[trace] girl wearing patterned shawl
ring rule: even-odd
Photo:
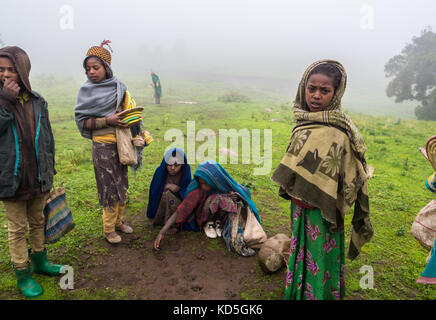
[[[219,220],[224,229],[228,226],[226,217],[229,213],[233,214],[237,214],[237,207],[234,201],[242,200],[245,205],[248,205],[260,223],[260,218],[256,207],[254,203],[251,199],[251,195],[249,189],[239,184],[228,174],[226,170],[215,161],[208,160],[199,165],[194,174],[194,178],[188,187],[186,197],[178,207],[176,211],[169,219],[156,238],[154,246],[158,251],[160,242],[167,231],[174,223],[181,225],[190,219],[194,218],[198,227],[201,227],[209,221],[214,221]],[[247,249],[242,245],[238,247],[240,254],[246,255]],[[226,233],[223,229],[223,234]]]
[[[126,86],[119,79],[114,76],[110,66],[111,62],[111,53],[102,46],[107,45],[111,41],[103,41],[100,46],[91,47],[87,53],[83,63],[88,79],[79,90],[75,110],[75,121],[82,136],[92,140],[92,155],[97,186],[98,196],[100,204],[103,208],[103,227],[106,238],[112,244],[121,242],[121,238],[115,231],[126,233],[134,232],[131,227],[123,223],[123,217],[126,206],[128,183],[128,167],[120,163],[117,149],[115,128],[127,126],[121,121],[120,113],[126,104],[125,98]]]
[[[149,200],[147,208],[147,217],[153,220],[153,225],[164,225],[186,196],[188,186],[192,180],[191,175],[191,168],[182,149],[174,148],[167,151],[164,156],[160,165],[156,170],[150,185],[149,194]],[[187,223],[184,229],[190,229]]]
[[[280,186],[279,195],[291,201],[291,244],[285,288],[285,299],[339,299],[345,296],[345,260],[344,217],[354,202],[354,216],[352,220],[352,232],[348,255],[350,259],[356,258],[363,244],[369,241],[373,234],[373,229],[369,217],[369,207],[367,181],[368,177],[365,155],[366,147],[357,129],[351,120],[341,109],[341,99],[345,91],[347,78],[345,70],[339,62],[329,60],[315,62],[306,70],[300,83],[294,104],[294,116],[297,123],[293,130],[286,153],[271,179]]]

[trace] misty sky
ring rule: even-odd
[[[350,82],[359,86],[385,84],[383,65],[427,26],[432,26],[436,31],[436,0],[370,0],[366,1],[330,0],[293,1],[289,0],[217,0],[93,1],[76,0],[64,1],[48,0],[37,1],[23,0],[3,1],[8,4],[3,5],[0,23],[0,37],[5,45],[19,45],[30,54],[34,72],[82,73],[81,64],[88,48],[106,39],[112,40],[114,71],[148,72],[152,69],[158,71],[202,71],[229,74],[260,76],[298,81],[307,66],[316,60],[324,58],[336,59],[343,63],[348,73]],[[64,5],[73,10],[62,11]],[[65,29],[66,20],[68,26],[74,29]],[[380,88],[378,93],[383,93],[385,88]]]

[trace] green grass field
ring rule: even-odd
[[[346,260],[346,299],[436,299],[436,287],[417,284],[416,280],[424,269],[427,253],[410,234],[411,225],[419,210],[435,197],[425,188],[424,181],[432,172],[431,166],[419,152],[417,147],[424,146],[428,137],[435,134],[433,122],[402,119],[349,113],[367,144],[367,163],[375,167],[375,173],[369,184],[371,218],[375,231],[372,241],[364,247],[360,256],[354,262]],[[152,93],[147,80],[135,78],[125,81],[138,106],[144,106],[143,117],[146,128],[154,137],[153,143],[144,150],[144,168],[135,176],[129,172],[130,185],[128,206],[130,214],[140,213],[148,202],[148,188],[155,168],[160,164],[164,150],[171,143],[163,140],[166,130],[174,128],[186,133],[187,121],[195,121],[196,130],[208,128],[217,133],[220,128],[249,129],[272,129],[272,171],[266,175],[253,175],[253,169],[260,165],[248,164],[224,165],[227,171],[240,183],[250,186],[253,199],[260,213],[265,229],[269,236],[279,233],[289,233],[289,203],[278,196],[278,188],[270,179],[273,171],[280,161],[287,146],[292,127],[292,108],[289,101],[274,94],[242,88],[237,90],[251,98],[248,102],[223,103],[217,99],[232,89],[229,85],[176,80],[163,80],[164,95],[159,106],[152,104]],[[74,121],[74,107],[77,91],[83,79],[65,79],[61,81],[45,76],[35,77],[33,87],[45,97],[49,104],[50,117],[56,142],[56,167],[55,186],[66,187],[68,202],[74,215],[76,228],[59,242],[49,246],[51,260],[74,266],[79,262],[86,244],[102,237],[100,213],[91,158],[91,142],[81,137]],[[46,291],[39,299],[122,299],[127,297],[127,289],[117,290],[110,289],[100,290],[79,289],[62,291],[59,287],[58,278],[36,276]],[[7,238],[7,222],[4,215],[4,209],[0,205],[0,299],[23,299],[16,288],[16,281],[10,261]],[[361,289],[359,283],[362,276],[360,269],[365,265],[372,266],[374,273],[374,289]],[[257,291],[241,292],[241,297],[249,299],[264,299]],[[268,295],[269,299],[282,299],[284,285]],[[349,240],[352,211],[346,219],[347,245]],[[106,250],[96,247],[97,254],[107,254]],[[271,108],[273,113],[264,113],[265,108]],[[198,164],[191,165],[193,173]],[[182,103],[188,101],[197,103],[193,104]],[[198,148],[203,142],[196,142]]]

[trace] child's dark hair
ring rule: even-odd
[[[307,79],[309,79],[311,75],[318,74],[322,74],[329,77],[333,79],[333,83],[335,90],[338,88],[341,81],[342,75],[338,68],[334,65],[330,63],[324,63],[315,67],[309,74]]]
[[[97,56],[90,55],[85,58],[83,62],[83,67],[85,70],[85,74],[89,73],[88,72],[86,69],[86,62],[87,62],[89,58],[95,58],[101,65],[105,70],[107,79],[112,78],[113,76],[111,69],[108,67],[107,63],[104,62],[104,60]]]

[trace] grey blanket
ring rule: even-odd
[[[99,118],[108,116],[114,114],[122,101],[127,87],[116,77],[112,77],[112,78],[104,80],[98,83],[92,83],[89,79],[80,87],[77,98],[75,109],[75,121],[82,136],[90,139],[92,138],[92,134],[91,130],[83,128],[83,123],[86,118]]]

